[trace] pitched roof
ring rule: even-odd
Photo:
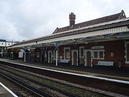
[[[57,29],[53,32],[54,33],[52,34],[61,32],[74,29],[88,26],[101,23],[107,22],[120,19],[125,18],[126,18],[124,11],[123,10],[119,13],[115,14],[103,17],[95,19],[88,21],[76,24],[72,26],[68,26],[60,28],[55,28]]]
[[[129,18],[126,18],[125,13],[124,15],[124,11],[120,11],[122,12],[116,14],[100,18],[85,22],[77,24],[74,25],[74,28],[68,29],[69,26],[61,28],[57,28],[54,32],[55,33],[47,36],[45,36],[38,38],[25,41],[15,44],[12,46],[25,44],[32,43],[39,43],[37,42],[41,41],[57,38],[67,36],[78,34],[90,32],[94,31],[101,30],[109,28],[119,27],[122,26],[129,25]],[[92,27],[89,27],[89,26],[93,25]],[[97,25],[99,26],[94,26],[96,25]],[[65,32],[62,31],[66,31],[67,32]],[[79,29],[81,30],[76,30]],[[63,33],[62,33],[60,32],[64,32]],[[88,26],[89,28],[87,28]],[[84,29],[81,29],[82,28]],[[76,31],[73,31],[74,30]]]
[[[88,33],[95,31],[108,29],[113,28],[121,27],[125,26],[128,27],[129,23],[129,18],[125,18],[123,19],[117,20],[104,23],[94,25],[94,26],[87,28],[83,27],[83,30],[82,28],[78,28],[74,30],[76,31],[70,31],[63,33],[57,33],[46,36],[45,36],[38,38],[34,39],[21,42],[18,43],[13,45],[14,46],[10,46],[12,47],[15,46],[13,47],[20,45],[18,46],[22,45],[21,46],[25,44],[25,45],[33,43],[37,44],[38,42],[38,44],[44,41],[48,41],[52,39],[52,40],[58,38],[59,38],[63,37],[61,38],[73,35]]]

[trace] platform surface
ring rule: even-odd
[[[0,82],[0,97],[19,97],[15,94],[8,88],[3,84]]]
[[[104,67],[100,67],[94,68],[96,67],[90,68],[84,67],[80,67],[76,66],[76,67],[71,66],[73,67],[69,66],[57,66],[45,64],[39,63],[27,63],[20,60],[15,60],[5,59],[1,59],[0,57],[0,61],[6,62],[10,63],[21,64],[32,66],[36,66],[36,67],[49,69],[60,70],[62,71],[75,73],[80,74],[94,76],[99,77],[110,78],[117,79],[125,81],[128,81],[129,83],[129,70],[126,70],[126,71],[122,69],[118,69],[118,70],[110,68]]]

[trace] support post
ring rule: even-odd
[[[26,62],[26,52],[24,52],[24,62]]]
[[[14,57],[14,52],[11,52],[11,58],[13,61]]]
[[[40,49],[40,61],[42,64],[42,56],[43,52],[42,54],[43,50],[44,49]]]
[[[56,42],[55,46],[56,50],[56,66],[58,66],[58,48],[59,46]]]
[[[58,49],[56,47],[56,66],[58,66]]]

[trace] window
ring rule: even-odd
[[[84,56],[84,47],[80,47],[79,49],[80,57]]]
[[[127,43],[126,46],[126,61],[129,62],[129,43]]]
[[[99,58],[104,58],[104,53],[105,52],[101,51],[99,53]]]
[[[56,60],[56,52],[57,51],[53,50],[53,60]]]
[[[64,48],[64,59],[70,59],[70,48]]]
[[[93,58],[96,59],[104,59],[104,50],[93,50]]]
[[[129,61],[129,46],[127,46],[127,61]]]
[[[96,51],[94,51],[94,58],[98,58],[98,52]]]

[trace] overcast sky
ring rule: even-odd
[[[69,20],[68,16],[70,12],[74,12],[76,15],[76,23],[82,22],[93,19],[112,14],[120,12],[123,9],[125,11],[127,18],[129,15],[129,0],[0,0],[0,39],[12,40],[19,41],[26,40],[43,36],[50,34],[58,27],[68,26],[69,24]]]

